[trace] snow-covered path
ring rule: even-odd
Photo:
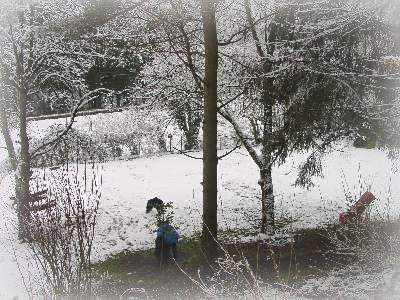
[[[145,215],[146,200],[156,196],[166,201],[172,201],[175,209],[174,221],[182,235],[190,235],[200,230],[202,196],[201,191],[202,165],[200,160],[194,160],[178,154],[158,156],[127,161],[116,161],[103,164],[103,180],[102,193],[94,252],[95,259],[101,259],[125,249],[134,249],[152,246],[154,214]],[[397,166],[386,157],[385,153],[375,150],[357,149],[350,147],[339,152],[335,152],[327,156],[324,162],[324,178],[315,178],[315,187],[309,190],[293,186],[297,173],[297,167],[306,154],[301,154],[291,157],[283,166],[274,169],[274,179],[276,199],[277,216],[291,217],[295,220],[290,226],[297,228],[318,226],[324,223],[337,221],[338,213],[346,207],[345,194],[349,193],[355,200],[368,186],[378,199],[374,205],[374,213],[388,213],[393,217],[398,217],[400,212],[400,184],[400,174],[395,172]],[[256,166],[241,148],[219,163],[219,221],[222,229],[252,228],[258,225],[259,206],[258,172]],[[28,266],[23,256],[27,253],[23,246],[14,241],[15,230],[11,229],[14,219],[9,196],[13,178],[9,176],[2,180],[0,188],[1,206],[1,217],[0,236],[3,241],[0,251],[1,278],[0,283],[0,299],[7,299],[24,289],[14,257],[14,249],[22,267]],[[201,156],[200,152],[192,155]]]

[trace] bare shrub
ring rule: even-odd
[[[370,265],[375,262],[382,262],[391,257],[400,255],[400,232],[395,230],[396,223],[389,222],[386,220],[374,220],[376,221],[366,220],[362,222],[356,222],[343,226],[337,227],[335,230],[327,231],[328,237],[334,246],[332,250],[337,254],[350,257],[359,262]]]
[[[207,276],[202,275],[199,269],[197,278],[188,274],[178,265],[179,269],[198,287],[202,294],[198,299],[253,299],[258,299],[258,300],[279,298],[280,299],[291,299],[291,293],[287,292],[287,288],[282,285],[279,289],[269,284],[260,277],[257,270],[252,267],[243,253],[238,246],[236,254],[231,254],[222,244],[218,243],[219,248],[222,253],[209,267],[211,268],[211,275]]]
[[[355,299],[375,298],[380,299],[398,299],[399,290],[395,291],[399,286],[397,269],[400,264],[400,224],[398,220],[389,221],[384,218],[374,218],[376,219],[360,218],[349,224],[329,227],[323,233],[330,243],[330,248],[326,254],[330,257],[332,266],[328,272],[322,272],[321,276],[309,278],[300,288],[302,294],[320,298]],[[398,281],[394,285],[392,281]]]
[[[89,132],[79,129],[71,128],[67,135],[63,136],[50,150],[41,155],[34,157],[32,161],[32,166],[40,168],[43,167],[59,166],[65,164],[73,162],[83,162],[88,160],[93,161],[105,161],[110,155],[108,154],[110,145],[104,141],[97,135],[91,134]],[[46,129],[44,137],[39,139],[36,138],[32,138],[31,143],[34,148],[41,146],[41,144],[52,140],[64,130],[63,125],[53,125]]]
[[[91,262],[92,246],[100,197],[101,178],[95,177],[97,172],[92,165],[91,174],[87,177],[86,170],[81,181],[77,173],[70,173],[66,168],[60,169],[44,177],[36,187],[46,191],[47,196],[44,204],[36,205],[37,211],[32,213],[30,228],[30,240],[29,245],[32,251],[35,261],[40,267],[50,291],[44,292],[46,298],[53,299],[92,299],[92,283]]]

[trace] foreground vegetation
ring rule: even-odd
[[[343,226],[339,225],[295,231],[283,242],[276,243],[270,240],[261,240],[250,242],[221,243],[219,246],[217,263],[211,263],[205,257],[198,237],[184,238],[179,243],[180,256],[177,262],[171,261],[165,266],[158,265],[151,249],[136,251],[125,251],[93,265],[97,280],[97,293],[108,299],[129,299],[135,296],[162,299],[172,297],[185,298],[231,298],[233,294],[243,298],[259,295],[263,299],[267,299],[268,295],[262,291],[276,288],[286,295],[323,298],[336,296],[332,290],[328,292],[317,286],[304,290],[303,286],[316,278],[326,276],[331,273],[351,267],[353,271],[349,276],[356,276],[357,272],[365,274],[383,269],[390,259],[392,263],[398,262],[400,247],[400,222],[374,221],[366,221]],[[362,293],[373,293],[364,287],[359,287]]]

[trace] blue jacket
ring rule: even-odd
[[[179,234],[178,233],[171,225],[167,224],[161,224],[157,230],[157,237],[162,237],[163,239],[167,244],[167,245],[172,246],[177,244],[179,238]]]

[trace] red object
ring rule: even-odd
[[[341,213],[339,215],[339,222],[342,226],[343,225],[355,217],[360,215],[364,212],[367,207],[375,198],[375,196],[370,192],[365,192],[357,202],[353,205],[350,208],[347,212]]]

